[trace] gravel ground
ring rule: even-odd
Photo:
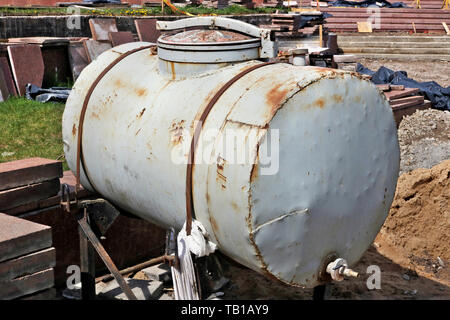
[[[433,109],[419,110],[409,116],[404,117],[400,124],[398,131],[398,135],[401,154],[400,175],[411,170],[419,168],[430,168],[446,159],[450,159],[450,112]]]

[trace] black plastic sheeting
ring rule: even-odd
[[[323,11],[321,16],[313,16],[315,15],[310,16],[306,15],[302,15],[300,20],[298,28],[300,29],[305,27],[307,26],[309,22],[316,20],[322,20],[327,18],[332,17],[332,15],[328,13],[324,12]]]
[[[71,89],[63,87],[53,87],[48,89],[44,89],[30,83],[26,85],[26,90],[25,97],[29,100],[35,100],[42,103],[51,102],[58,102],[65,103],[70,93]]]
[[[406,8],[409,7],[402,2],[397,2],[391,3],[385,0],[366,0],[358,2],[354,1],[338,0],[336,1],[328,2],[328,6],[333,7],[337,7],[335,6],[342,7],[375,7],[396,8]]]
[[[420,94],[424,96],[433,103],[431,107],[442,110],[450,110],[450,86],[446,87],[447,88],[441,86],[437,83],[435,81],[421,82],[408,78],[406,71],[394,71],[388,68],[381,66],[376,72],[364,67],[362,64],[358,63],[356,67],[356,72],[363,74],[371,75],[371,81],[375,84],[386,84],[403,85],[408,88],[418,88]]]

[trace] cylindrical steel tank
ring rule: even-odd
[[[300,67],[280,63],[262,66],[244,75],[231,84],[217,100],[203,124],[192,173],[192,196],[196,219],[200,221],[223,253],[252,269],[288,284],[311,287],[320,283],[327,263],[337,257],[345,258],[350,265],[356,263],[376,236],[387,215],[395,190],[399,166],[399,151],[396,128],[390,105],[375,86],[354,73],[315,67]],[[131,50],[150,45],[146,43],[131,43],[116,47],[104,53],[84,69],[74,86],[67,103],[63,118],[64,151],[70,168],[75,171],[81,108],[90,89],[83,130],[81,182],[87,189],[95,190],[121,208],[161,226],[181,228],[186,218],[186,164],[195,124],[214,95],[231,79],[244,70],[262,62],[256,60],[252,37],[235,39],[221,31],[211,30],[209,47],[193,48],[187,47],[184,55],[177,51],[173,57],[170,51],[177,38],[161,37],[159,43],[159,56],[150,48],[135,51],[112,65],[94,88],[90,87],[108,65]],[[216,38],[222,36],[238,46],[232,53],[220,48]],[[188,30],[189,43],[181,45],[193,45],[195,34]],[[195,64],[182,60],[199,57]],[[261,46],[255,52],[263,57]]]

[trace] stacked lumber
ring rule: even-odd
[[[402,85],[381,84],[376,86],[383,92],[390,104],[392,108],[394,115],[395,120],[398,126],[404,116],[412,114],[417,110],[421,110],[431,108],[431,102],[424,99],[424,96],[418,95],[419,89],[417,88],[406,88]]]
[[[54,274],[53,269],[56,261],[55,254],[55,250],[52,246],[52,237],[51,228],[47,226],[4,214],[0,213],[0,300],[8,300],[17,298],[43,291],[54,286]]]
[[[358,32],[357,22],[371,21],[378,24],[372,26],[372,32],[383,32],[396,31],[420,33],[424,32],[445,33],[445,29],[442,23],[443,22],[450,26],[450,10],[443,10],[439,8],[433,8],[428,7],[420,9],[410,8],[381,8],[377,9],[365,8],[341,7],[320,7],[320,11],[330,13],[332,17],[327,18],[325,26],[331,31],[336,32]]]
[[[306,33],[310,33],[315,31],[318,25],[322,25],[324,23],[323,14],[319,11],[304,11],[306,12],[301,12],[285,14],[272,14],[272,25],[267,25],[262,26],[260,27],[270,29],[276,32]],[[314,17],[315,19],[310,20],[306,22],[306,25],[300,27],[302,20],[306,17]]]

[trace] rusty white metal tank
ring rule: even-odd
[[[399,166],[399,151],[396,128],[391,108],[385,98],[374,85],[353,73],[317,67],[300,67],[279,63],[262,66],[240,77],[220,95],[204,122],[196,150],[192,176],[192,187],[195,218],[201,222],[222,252],[249,268],[291,285],[312,287],[324,281],[326,265],[337,257],[345,258],[350,265],[357,262],[376,236],[387,215],[395,190]],[[195,124],[212,97],[231,79],[244,70],[261,63],[261,59],[272,58],[277,50],[270,38],[270,32],[235,20],[211,17],[202,17],[158,23],[159,29],[166,30],[198,26],[209,27],[207,31],[191,30],[173,35],[163,35],[158,41],[158,51],[147,47],[150,43],[130,43],[116,47],[102,54],[83,71],[74,86],[63,116],[63,136],[66,158],[71,169],[75,172],[80,111],[90,89],[82,137],[83,158],[81,180],[84,187],[98,192],[121,208],[161,226],[181,228],[186,218],[186,165]],[[95,86],[91,86],[103,71],[102,77]]]

